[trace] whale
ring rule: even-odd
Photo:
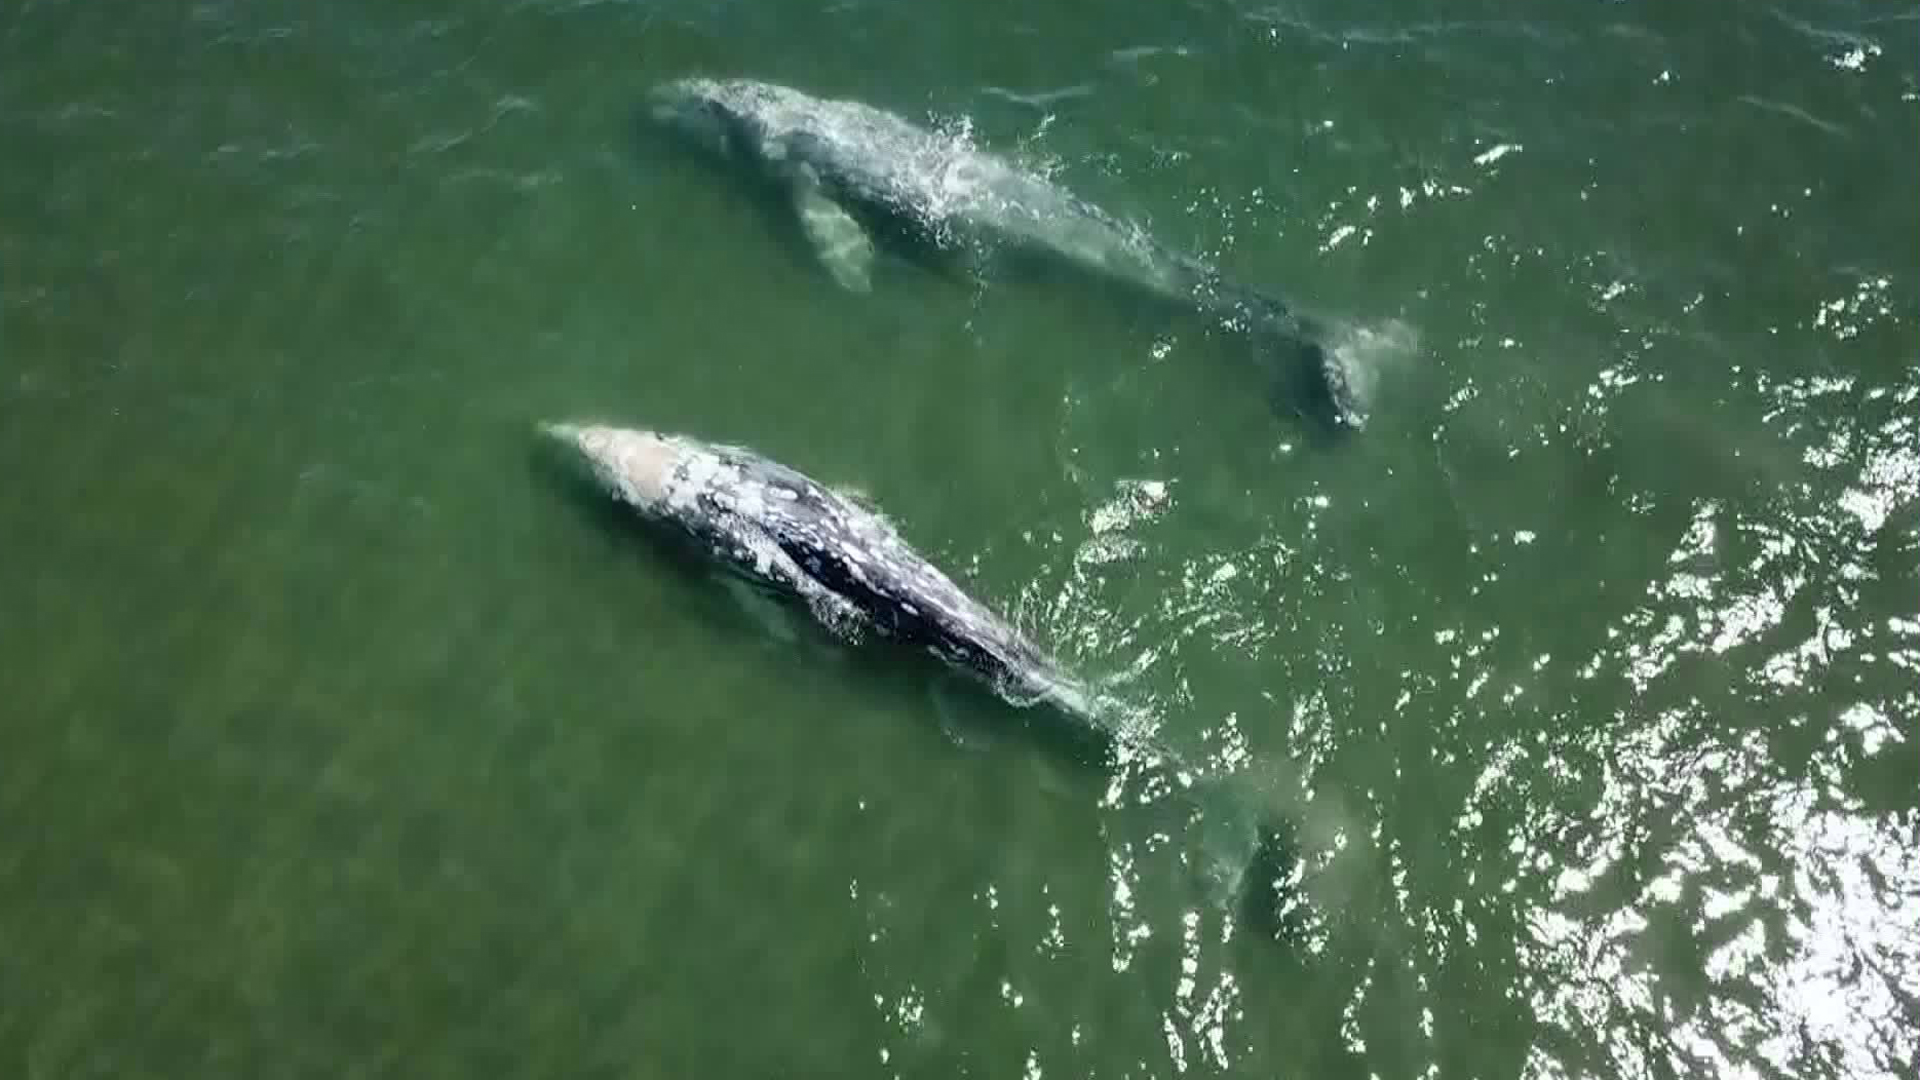
[[[1271,811],[1203,775],[1164,742],[1146,714],[1071,673],[994,610],[970,595],[907,542],[888,518],[865,499],[837,491],[792,468],[739,445],[706,441],[690,435],[585,422],[545,422],[539,429],[587,469],[594,487],[730,572],[806,610],[835,638],[852,645],[877,637],[932,654],[938,661],[990,687],[1003,701],[1068,724],[1063,742],[1082,750],[1093,749],[1108,765],[1156,771],[1213,818],[1216,861],[1206,872],[1218,899],[1244,898],[1248,869],[1270,853],[1276,827]]]
[[[597,487],[651,522],[690,542],[695,551],[756,586],[803,607],[828,633],[851,644],[876,636],[924,650],[952,668],[981,681],[1014,705],[1044,705],[1105,735],[1145,739],[1144,734],[1116,731],[1105,718],[1101,699],[1003,617],[973,597],[905,541],[887,517],[859,497],[830,488],[793,468],[739,445],[711,442],[684,434],[590,423],[548,422],[540,430],[584,463]]]
[[[689,77],[656,85],[648,95],[648,117],[718,160],[740,163],[784,193],[812,250],[835,282],[852,292],[870,292],[877,234],[906,238],[915,249],[982,256],[999,251],[1039,255],[1201,313],[1253,342],[1255,355],[1297,411],[1340,432],[1362,428],[1369,416],[1360,374],[1332,343],[1329,330],[1272,294],[1232,280],[1206,261],[1168,246],[1135,222],[1115,216],[1013,160],[861,102],[818,97],[794,88],[756,80]]]

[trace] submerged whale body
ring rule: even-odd
[[[1004,158],[859,102],[818,98],[788,87],[753,80],[689,78],[660,85],[651,96],[653,118],[694,137],[701,146],[752,166],[786,190],[805,234],[835,281],[854,291],[867,291],[875,252],[869,224],[878,220],[939,250],[999,244],[1052,256],[1092,273],[1192,307],[1253,338],[1274,377],[1299,383],[1308,394],[1305,412],[1340,428],[1359,428],[1367,418],[1356,375],[1329,344],[1326,331],[1272,296],[1232,281],[1198,258],[1165,247],[1137,225],[1122,221],[1044,178]]]
[[[948,576],[911,548],[882,515],[791,468],[739,446],[706,442],[689,436],[597,425],[547,424],[542,429],[585,462],[604,492],[681,537],[722,566],[808,609],[819,622],[843,639],[856,640],[869,633],[925,650],[952,667],[982,680],[1008,702],[1065,718],[1074,742],[1100,746],[1114,763],[1137,763],[1171,773],[1182,786],[1193,784],[1189,769],[1157,739],[1138,714],[1073,677],[1006,620],[959,588]],[[1271,837],[1271,820],[1245,803],[1214,801],[1207,805],[1235,846],[1208,873],[1226,896],[1239,897],[1244,876]],[[1201,784],[1199,794],[1224,792]]]

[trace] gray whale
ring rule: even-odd
[[[1197,310],[1252,338],[1272,376],[1294,382],[1304,392],[1303,411],[1342,430],[1362,427],[1367,415],[1355,374],[1328,343],[1326,330],[1271,295],[1231,281],[1202,260],[1161,244],[1139,226],[1112,216],[1047,179],[999,156],[859,102],[818,98],[788,87],[753,80],[688,78],[658,86],[650,96],[652,118],[690,136],[704,149],[749,165],[788,190],[803,230],[834,279],[855,292],[868,290],[874,247],[868,223],[879,221],[939,250],[997,247],[1038,252]]]
[[[599,425],[546,424],[542,430],[579,455],[603,490],[647,518],[677,531],[707,557],[764,588],[804,605],[815,619],[840,638],[855,641],[870,633],[925,649],[949,665],[978,678],[1016,705],[1044,704],[1111,735],[1098,696],[1063,670],[1008,622],[968,594],[908,545],[883,515],[783,464],[740,446],[706,442],[690,436]]]
[[[641,517],[680,535],[706,557],[805,608],[842,640],[856,640],[869,633],[923,649],[947,664],[983,681],[1010,703],[1063,717],[1073,730],[1064,733],[1074,745],[1097,747],[1111,764],[1135,764],[1157,771],[1206,807],[1211,846],[1220,853],[1204,871],[1222,899],[1243,899],[1243,880],[1273,837],[1273,815],[1220,784],[1201,777],[1160,741],[1142,715],[1071,675],[1003,618],[969,595],[907,543],[880,513],[790,468],[740,446],[707,442],[685,435],[585,424],[542,424],[542,429],[588,465],[600,490],[637,511]]]

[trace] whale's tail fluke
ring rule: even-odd
[[[1197,770],[1155,753],[1130,753],[1123,749],[1108,762],[1113,775],[1102,808],[1125,815],[1142,815],[1121,828],[1131,836],[1149,830],[1162,842],[1179,834],[1177,846],[1182,903],[1197,902],[1263,937],[1280,937],[1289,915],[1300,903],[1301,864],[1296,820],[1300,811],[1260,768],[1222,772],[1210,767]]]
[[[1365,426],[1369,412],[1360,375],[1327,326],[1296,313],[1274,296],[1242,287],[1235,287],[1234,307],[1252,339],[1261,363],[1293,406],[1316,421],[1338,431],[1356,431]]]
[[[1204,264],[1184,260],[1192,292],[1203,308],[1212,311],[1226,327],[1248,335],[1261,366],[1274,383],[1274,389],[1289,407],[1336,431],[1356,431],[1366,425],[1369,413],[1367,377],[1331,328],[1297,313],[1276,296],[1229,279]]]
[[[1303,412],[1337,430],[1360,430],[1369,418],[1361,376],[1350,359],[1324,329],[1291,317],[1281,322],[1270,321],[1252,329],[1255,346],[1286,394]]]
[[[1257,934],[1273,938],[1285,933],[1290,914],[1304,898],[1298,893],[1301,869],[1294,826],[1299,808],[1286,805],[1286,799],[1246,774],[1209,777],[1199,783],[1193,797],[1201,812],[1199,840],[1200,870],[1209,901],[1220,910],[1229,911]]]

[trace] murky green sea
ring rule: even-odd
[[[930,3],[8,0],[0,9],[0,1074],[23,1077],[1910,1077],[1920,1068],[1920,103],[1920,26],[1910,5],[1844,0],[1741,4]],[[1374,424],[1331,446],[1276,409],[1230,339],[1071,277],[971,276],[889,258],[866,296],[841,290],[747,187],[653,141],[638,122],[647,88],[683,74],[747,75],[873,103],[1029,160],[1089,198],[1332,320],[1399,335],[1378,364]],[[1170,743],[1259,787],[1288,822],[1266,914],[1210,901],[1193,879],[1204,817],[1050,749],[1018,713],[886,648],[849,648],[660,547],[559,479],[534,423],[590,417],[741,442],[875,501],[913,542],[1074,665],[1150,710]]]

